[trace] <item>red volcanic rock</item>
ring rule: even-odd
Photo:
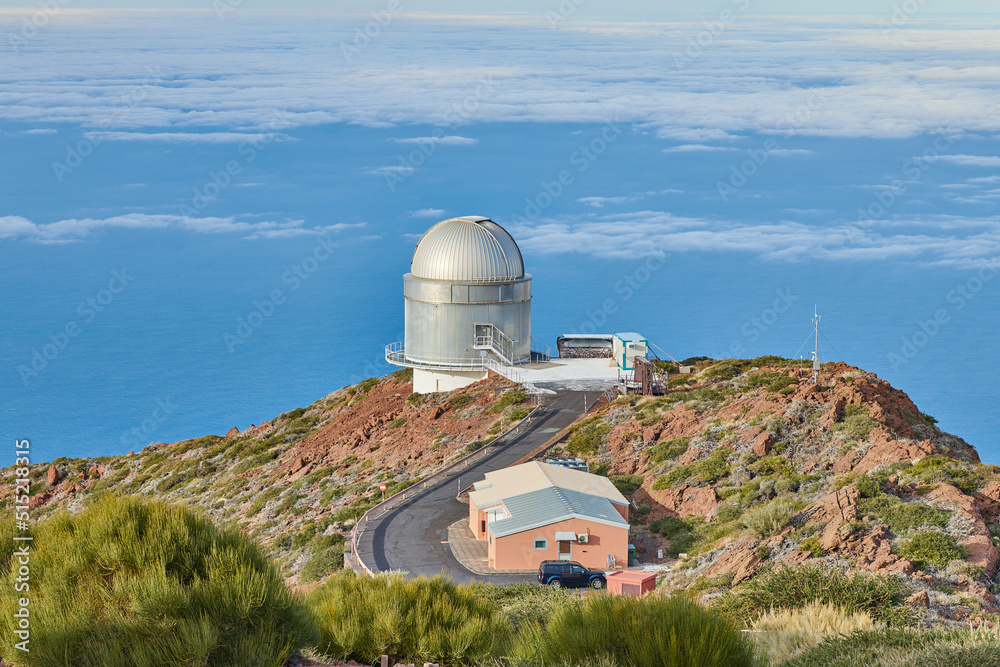
[[[921,608],[928,609],[930,604],[928,592],[926,590],[922,590],[911,595],[905,601],[907,604],[915,608]]]
[[[995,575],[998,563],[1000,559],[1000,554],[992,542],[988,527],[979,512],[974,499],[950,484],[941,484],[925,496],[929,500],[952,504],[957,511],[972,522],[972,527],[969,532],[969,537],[959,542],[971,552],[968,561],[972,563],[983,567],[985,576],[991,578]]]
[[[61,476],[54,464],[53,464],[48,468],[47,475],[47,482],[49,486],[55,486],[61,480]]]
[[[752,450],[754,454],[760,457],[767,456],[770,452],[772,447],[775,443],[776,439],[772,433],[768,432],[764,432],[757,436],[753,441]]]
[[[238,428],[234,426],[226,433],[225,438],[228,439],[237,436],[240,432]]]
[[[916,461],[932,454],[938,453],[938,449],[928,440],[917,443],[912,441],[896,440],[887,428],[880,426],[873,430],[870,436],[872,444],[862,458],[853,465],[853,471],[860,474],[866,473],[876,467],[902,461]]]
[[[691,445],[688,449],[677,458],[677,465],[686,465],[698,459],[701,453],[698,447]]]
[[[975,499],[976,507],[985,521],[990,524],[997,523],[1000,518],[1000,481],[996,480],[990,482],[982,492],[976,494]]]

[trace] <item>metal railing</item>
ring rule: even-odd
[[[491,351],[505,363],[509,365],[513,364],[514,341],[501,330],[493,324],[475,324],[474,349],[485,349]]]
[[[425,478],[420,482],[393,495],[371,508],[360,517],[352,529],[351,538],[351,554],[358,565],[370,576],[374,576],[376,572],[364,563],[358,550],[358,541],[365,528],[370,521],[381,516],[397,505],[405,501],[408,493],[411,498],[420,491],[428,489],[429,484],[448,478],[452,473],[465,469],[490,453],[489,449],[494,448],[510,435],[518,433],[520,428],[541,410],[542,405],[538,405],[527,415],[512,427],[492,440],[482,447],[441,469]]]

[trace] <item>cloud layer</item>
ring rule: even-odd
[[[247,239],[284,238],[298,236],[320,235],[365,226],[341,224],[307,227],[302,220],[270,221],[253,222],[229,218],[209,217],[198,218],[179,215],[151,215],[134,213],[100,219],[69,219],[48,223],[36,223],[26,218],[18,216],[0,217],[0,240],[27,240],[45,243],[65,243],[78,241],[100,231],[116,229],[151,229],[155,230],[178,229],[191,232],[209,234],[235,234]]]
[[[571,121],[603,122],[610,118],[649,126],[661,137],[696,146],[750,132],[785,132],[823,136],[906,137],[942,129],[983,133],[999,131],[1000,41],[982,25],[915,18],[901,28],[885,32],[871,20],[770,18],[735,15],[708,31],[704,23],[588,24],[570,21],[554,29],[545,20],[511,19],[487,23],[481,18],[399,16],[347,56],[344,47],[354,45],[362,20],[251,12],[242,8],[221,22],[214,12],[63,12],[59,20],[22,40],[18,14],[0,14],[0,34],[14,34],[16,50],[7,55],[18,76],[0,82],[0,120],[37,123],[72,123],[113,131],[147,128],[221,128],[240,133],[272,128],[277,116],[285,127],[342,122],[380,127],[412,123],[455,125],[477,122]],[[194,140],[187,135],[151,134],[147,140]],[[467,138],[448,134],[437,143],[469,143]]]
[[[811,225],[796,221],[783,221],[771,224],[741,223],[681,217],[658,211],[640,211],[635,213],[547,219],[517,226],[514,230],[521,246],[534,252],[545,254],[572,252],[608,258],[633,259],[664,253],[702,252],[734,252],[749,253],[767,260],[793,262],[811,260],[883,261],[891,260],[965,268],[1000,262],[1000,217],[976,219],[943,216],[927,220],[903,220],[867,225],[844,223],[827,226]]]

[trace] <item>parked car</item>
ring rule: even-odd
[[[548,585],[556,588],[578,586],[588,586],[598,590],[606,587],[606,576],[604,571],[592,570],[586,568],[578,562],[572,561],[546,560],[539,565],[538,580],[541,585]]]

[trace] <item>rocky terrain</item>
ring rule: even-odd
[[[337,391],[311,404],[241,431],[235,427],[223,436],[211,435],[170,444],[156,443],[128,455],[85,459],[62,459],[32,467],[31,508],[34,522],[60,509],[79,511],[95,494],[112,492],[146,495],[193,506],[218,523],[235,523],[258,539],[281,564],[292,585],[318,580],[342,563],[345,539],[357,518],[382,498],[379,486],[385,484],[387,497],[484,443],[527,412],[524,395],[503,378],[493,377],[456,392],[430,395],[413,394],[409,372],[401,371],[380,379],[372,379]],[[0,503],[9,505],[14,469],[7,468],[0,479]]]
[[[634,500],[633,527],[637,544],[665,547],[672,569],[662,584],[708,600],[770,568],[819,561],[846,569],[886,573],[905,579],[912,590],[909,602],[926,624],[996,622],[1000,533],[1000,466],[981,464],[973,447],[943,432],[903,393],[872,374],[843,364],[825,364],[816,383],[792,360],[769,357],[752,360],[689,359],[693,374],[671,374],[671,391],[664,397],[621,396],[609,403],[605,399],[578,422],[560,450],[589,460],[592,471],[608,475]],[[217,522],[236,524],[259,539],[280,564],[291,585],[308,585],[340,566],[345,537],[356,519],[381,498],[380,483],[393,494],[477,447],[528,412],[523,393],[496,376],[456,392],[414,395],[408,374],[402,371],[346,388],[259,425],[171,444],[154,443],[137,453],[92,459],[62,459],[32,468],[32,505],[34,521],[62,508],[75,512],[97,494],[112,492],[143,494],[192,505]],[[3,470],[0,503],[8,504],[14,470]]]
[[[770,357],[746,361],[699,360],[692,375],[672,375],[670,393],[662,397],[622,396],[579,423],[563,449],[588,459],[592,467],[634,489],[634,533],[666,540],[671,556],[683,556],[663,584],[669,588],[686,588],[708,599],[768,568],[820,560],[843,568],[890,573],[907,579],[913,591],[910,601],[926,621],[973,621],[997,612],[997,570],[1000,542],[1000,466],[980,464],[976,451],[964,441],[940,431],[907,396],[873,374],[842,364],[825,364],[815,384],[796,361]]]

